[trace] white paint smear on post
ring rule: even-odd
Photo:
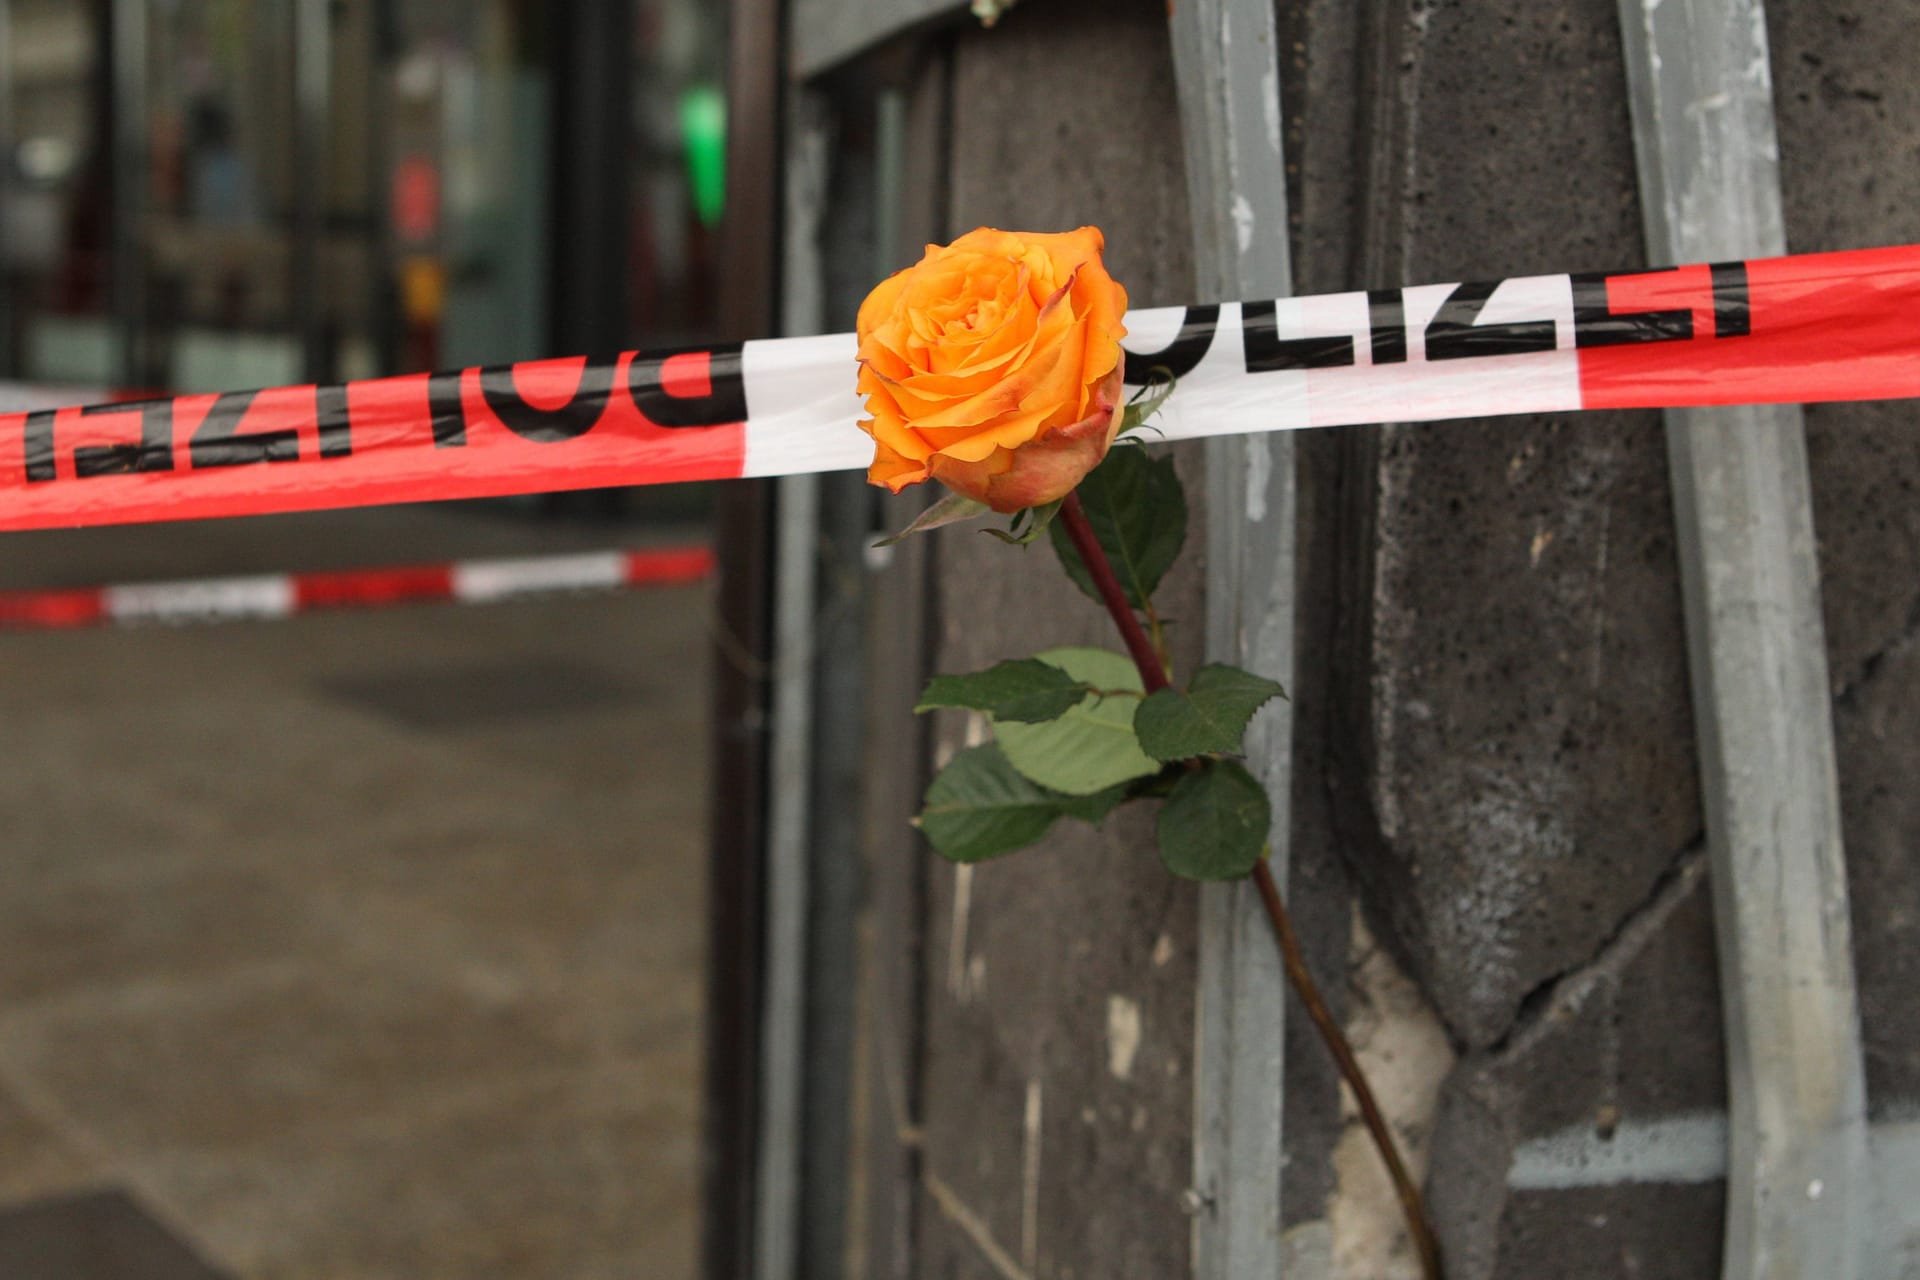
[[[1141,1016],[1139,1004],[1127,996],[1115,994],[1108,997],[1107,1008],[1107,1041],[1109,1071],[1116,1079],[1125,1080],[1130,1079],[1141,1038]]]
[[[1516,1149],[1507,1179],[1514,1190],[1561,1190],[1628,1183],[1690,1184],[1716,1181],[1725,1177],[1728,1124],[1723,1113],[1698,1113],[1651,1121],[1625,1121],[1606,1137],[1589,1125],[1571,1128],[1523,1143]]]
[[[1725,1112],[1691,1112],[1645,1121],[1625,1120],[1607,1138],[1590,1126],[1577,1126],[1525,1141],[1515,1148],[1507,1183],[1515,1191],[1550,1192],[1623,1185],[1694,1185],[1724,1180],[1728,1167],[1729,1128]],[[1866,1208],[1875,1229],[1863,1245],[1862,1274],[1877,1277],[1920,1277],[1920,1113],[1901,1113],[1872,1124],[1868,1132],[1869,1177],[1876,1203]],[[1811,1203],[1824,1199],[1831,1189],[1811,1183],[1797,1189],[1802,1199]]]

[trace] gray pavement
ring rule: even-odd
[[[191,628],[0,634],[0,1158],[0,1261],[10,1209],[26,1216],[55,1198],[118,1190],[217,1271],[252,1280],[502,1277],[524,1280],[691,1276],[695,1246],[704,861],[706,633],[705,587],[467,607],[432,605]],[[0,588],[643,545],[650,537],[627,526],[545,525],[487,510],[417,509],[0,538]]]

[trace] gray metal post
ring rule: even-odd
[[[0,244],[12,237],[16,178],[11,173],[19,141],[15,135],[14,115],[13,54],[10,4],[0,3],[0,164],[6,167],[0,171]],[[15,365],[15,351],[13,301],[4,279],[0,276],[0,376],[18,376],[19,371]],[[8,270],[8,264],[0,264],[0,271]]]
[[[801,1228],[798,1217],[805,1040],[806,927],[809,883],[808,847],[813,685],[811,664],[819,519],[819,476],[782,477],[778,487],[770,789],[767,843],[767,925],[761,1121],[754,1258],[756,1280],[784,1280],[794,1274]]]
[[[636,6],[624,0],[577,0],[565,5],[529,6],[554,52],[556,66],[566,70],[552,79],[551,155],[553,159],[550,333],[546,337],[554,352],[612,352],[624,349],[630,338],[625,274],[607,265],[626,261],[630,238],[634,90],[631,82]]]
[[[1787,1277],[1843,1280],[1858,1274],[1868,1196],[1863,1078],[1815,543],[1801,412],[1792,405],[1668,411],[1667,422],[1725,1006],[1731,1118],[1724,1274],[1732,1280]],[[1620,0],[1649,254],[1658,263],[1775,255],[1785,248],[1765,23],[1761,0]]]
[[[817,576],[820,543],[821,477],[803,474],[778,480],[768,829],[765,987],[761,1061],[761,1103],[753,1257],[754,1280],[788,1280],[798,1273],[803,1226],[800,1220],[806,1072],[806,1010],[811,849]],[[785,174],[782,331],[790,336],[820,332],[824,303],[817,240],[824,204],[830,122],[817,100],[792,85],[786,93],[789,122]]]
[[[292,13],[295,113],[295,172],[302,177],[295,185],[296,210],[292,260],[292,289],[302,348],[304,377],[317,382],[329,380],[333,374],[326,361],[326,336],[329,288],[325,281],[326,214],[330,195],[329,126],[332,50],[331,6],[328,0],[295,0]]]
[[[1281,1268],[1281,1216],[1284,976],[1268,924],[1250,883],[1208,886],[1202,896],[1196,1058],[1194,1262],[1197,1280],[1278,1276]],[[1206,301],[1280,297],[1292,291],[1278,74],[1279,56],[1271,0],[1180,0],[1170,18],[1182,124],[1199,296]],[[1292,439],[1280,433],[1214,439],[1208,442],[1208,653],[1291,684],[1293,659],[1294,479]],[[1272,870],[1286,884],[1292,713],[1284,702],[1261,714],[1249,737],[1249,761],[1267,789],[1274,809]]]
[[[123,387],[148,385],[144,360],[145,314],[145,275],[144,226],[147,203],[147,0],[113,0],[109,8],[111,72],[112,249],[109,276],[118,352],[114,376]]]

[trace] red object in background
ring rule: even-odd
[[[410,602],[453,599],[453,565],[432,565],[378,569],[320,572],[293,576],[295,612],[327,608],[372,607]]]
[[[413,246],[425,244],[434,238],[440,222],[441,184],[437,167],[426,157],[416,154],[403,157],[395,168],[392,189],[392,216],[395,232],[404,245]]]
[[[65,629],[97,625],[105,620],[104,595],[100,589],[71,589],[30,592],[0,593],[0,630],[32,630]]]

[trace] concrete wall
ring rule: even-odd
[[[1168,876],[1153,855],[1150,814],[1123,813],[1099,832],[1066,822],[1040,847],[965,871],[936,863],[929,874],[921,1077],[922,1177],[915,1275],[995,1276],[983,1232],[1028,1274],[1063,1277],[1178,1276],[1188,1267],[1189,1225],[1181,1195],[1190,1184],[1196,906],[1193,888]],[[953,52],[949,231],[985,224],[1047,229],[1097,222],[1109,237],[1109,264],[1139,306],[1187,300],[1192,286],[1183,174],[1162,0],[1055,0],[1021,5],[992,29],[962,33]],[[1119,646],[1105,613],[1067,586],[1044,542],[1021,553],[968,529],[937,535],[933,666],[967,671],[1060,643]],[[1164,611],[1177,619],[1175,660],[1191,671],[1201,636],[1201,513],[1196,509],[1188,551],[1160,592]],[[964,743],[968,723],[957,715],[937,728],[936,760]]]
[[[1720,1258],[1725,1143],[1721,1018],[1663,434],[1658,414],[1607,412],[1305,434],[1299,441],[1301,547],[1291,897],[1310,956],[1360,1043],[1429,1186],[1455,1279],[1714,1275]],[[1185,1274],[1195,899],[1154,865],[1145,827],[1122,820],[1100,835],[1064,829],[1043,848],[963,875],[935,864],[925,887],[912,1275],[996,1275],[992,1248],[1035,1276]],[[1279,0],[1297,280],[1303,292],[1644,263],[1616,0]],[[1893,404],[1813,408],[1808,414],[1876,1153],[1892,1187],[1900,1160],[1919,1161],[1920,1033],[1911,995],[1920,976],[1920,802],[1905,781],[1920,765],[1920,408]],[[1137,304],[1185,300],[1187,232],[1162,2],[1028,1],[992,32],[966,31],[953,47],[947,228],[1100,222]],[[1789,235],[1796,251],[1920,241],[1920,11],[1904,0],[1798,0],[1771,13]],[[1300,1275],[1411,1276],[1393,1208],[1317,1043],[1294,1015],[1287,1047],[1287,1245]],[[1099,613],[1055,590],[1052,562],[960,532],[933,542],[931,664],[961,670],[1051,643],[1109,641]],[[1202,617],[1197,543],[1168,587],[1180,617]],[[1113,1034],[1138,1014],[1139,1047],[1120,1071]],[[938,727],[936,758],[965,740],[958,719]]]
[[[1876,1214],[1879,1274],[1920,1277],[1920,1011],[1913,996],[1920,984],[1920,805],[1911,782],[1920,763],[1920,700],[1914,641],[1920,624],[1920,405],[1910,402],[1809,406],[1807,424],[1834,708],[1843,826],[1849,874],[1873,1158],[1883,1198]],[[1900,0],[1861,3],[1773,4],[1770,13],[1789,244],[1807,251],[1920,241],[1920,89],[1911,70],[1920,60],[1920,10]]]
[[[1920,616],[1920,405],[1896,402],[1809,407],[1807,417],[1850,877],[1871,1111],[1881,1120],[1920,1112],[1920,1021],[1913,1003],[1920,972],[1920,808],[1910,781],[1920,757],[1920,710],[1913,644]],[[1898,0],[1860,4],[1775,4],[1771,16],[1789,241],[1796,252],[1920,241],[1920,83],[1920,10]]]
[[[1657,415],[1623,412],[1382,428],[1314,444],[1318,523],[1306,538],[1304,645],[1330,695],[1296,749],[1327,798],[1296,813],[1296,895],[1316,848],[1350,872],[1374,934],[1430,1001],[1430,1010],[1372,1009],[1364,986],[1349,1019],[1356,1028],[1436,1016],[1448,1043],[1398,1091],[1404,1139],[1419,1152],[1432,1145],[1430,1183],[1454,1275],[1709,1274],[1718,1228],[1676,1251],[1675,1231],[1718,1221],[1718,1186],[1513,1190],[1508,1169],[1530,1139],[1616,1129],[1632,1117],[1719,1106],[1722,1092],[1710,917],[1699,868],[1700,827],[1665,459]],[[1302,226],[1303,286],[1318,289],[1627,265],[1642,261],[1632,148],[1613,0],[1568,3],[1301,5]],[[1366,1162],[1349,1158],[1333,1193],[1316,1204],[1303,1184],[1287,1211],[1303,1235],[1330,1221],[1335,1254],[1350,1255]],[[1300,1164],[1327,1166],[1325,1127],[1297,1124],[1289,1143]],[[1319,119],[1337,119],[1353,109],[1345,151],[1314,147]],[[1323,910],[1322,955],[1348,939],[1344,919]],[[1363,1230],[1392,1229],[1392,1215],[1358,1214]]]
[[[1297,746],[1297,759],[1321,761],[1326,814],[1300,807],[1294,847],[1335,844],[1369,923],[1430,1004],[1412,1015],[1368,1008],[1363,990],[1352,1022],[1437,1015],[1452,1049],[1433,1114],[1404,1113],[1407,1139],[1432,1151],[1428,1183],[1455,1277],[1708,1276],[1719,1266],[1725,1133],[1720,1018],[1664,448],[1657,414],[1622,413],[1384,428],[1316,447],[1322,523],[1306,537],[1309,631],[1330,702]],[[1300,242],[1342,258],[1342,279],[1307,278],[1317,288],[1633,265],[1644,260],[1614,0],[1462,4],[1381,0],[1361,7],[1307,3],[1294,9],[1307,54],[1296,75],[1307,121],[1357,102],[1351,164],[1301,143],[1308,195]],[[1813,408],[1809,415],[1869,1077],[1881,1162],[1899,1161],[1920,1088],[1920,1022],[1912,1008],[1920,882],[1911,852],[1920,812],[1902,783],[1920,746],[1920,708],[1904,675],[1920,610],[1920,523],[1910,496],[1920,473],[1920,412],[1900,404]],[[1920,11],[1890,3],[1774,5],[1772,30],[1791,248],[1847,248],[1920,239],[1912,191],[1920,106],[1908,69],[1920,47]],[[1296,1230],[1328,1229],[1338,1251],[1344,1202],[1369,1193],[1343,1173],[1325,1200],[1288,1205]],[[1325,1133],[1297,1125],[1289,1146],[1309,1166],[1332,1161]]]

